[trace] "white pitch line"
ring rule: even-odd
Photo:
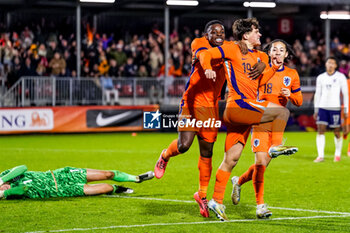
[[[321,213],[330,214],[335,214],[350,215],[350,213],[348,212],[339,212],[331,211],[317,210],[301,209],[297,208],[293,208],[277,207],[273,207],[269,206],[267,207],[272,209],[289,210],[293,211],[308,212]]]
[[[271,221],[292,220],[310,219],[331,218],[341,218],[350,217],[350,215],[329,215],[327,216],[320,216],[298,217],[293,217],[277,218],[273,218],[264,220],[260,219],[239,219],[231,220],[223,222],[219,221],[212,221],[192,222],[188,222],[166,223],[155,223],[149,224],[127,225],[123,225],[111,226],[103,227],[81,228],[64,229],[56,230],[38,231],[26,232],[27,233],[34,233],[55,232],[80,231],[104,230],[106,229],[127,228],[147,227],[154,226],[164,226],[185,225],[190,225],[211,224],[223,224],[227,223],[244,222],[265,221]]]
[[[144,150],[133,150],[113,149],[60,149],[42,148],[1,148],[0,151],[21,151],[44,152],[52,152],[56,153],[67,152],[82,153],[86,152],[101,153],[131,153],[140,152],[144,153],[146,151]],[[152,153],[156,153],[159,151],[148,151],[146,152]]]
[[[153,198],[143,197],[131,196],[111,195],[107,195],[103,197],[114,198],[127,198],[144,200],[157,201],[173,202],[188,203],[196,203],[195,201],[185,200],[171,199]],[[338,212],[332,211],[316,210],[304,209],[296,208],[276,207],[269,206],[267,207],[273,209],[288,210],[300,212],[311,212],[316,213],[335,214],[346,215],[350,215],[350,212]]]
[[[170,199],[154,198],[140,197],[128,196],[112,195],[107,195],[103,197],[112,198],[129,198],[133,199],[148,200],[161,201],[172,202],[189,203],[195,203],[195,201],[185,200]]]

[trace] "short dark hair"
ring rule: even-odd
[[[232,26],[233,34],[235,40],[242,40],[244,34],[248,32],[252,31],[252,26],[254,26],[259,29],[260,28],[258,20],[255,18],[249,18],[245,19],[240,19],[236,20]]]
[[[332,61],[333,59],[336,63],[337,65],[337,69],[339,67],[339,63],[337,58],[333,56],[330,56],[326,58],[325,62],[326,62],[331,59]]]
[[[204,29],[204,33],[208,33],[207,32],[210,26],[215,24],[219,24],[223,26],[223,22],[219,20],[212,20],[210,21],[206,24]]]
[[[276,39],[272,41],[264,46],[263,51],[268,54],[272,46],[272,44],[277,43],[275,42],[280,42],[284,44],[288,53],[288,55],[286,59],[284,60],[286,61],[291,60],[294,56],[295,58],[295,53],[291,45],[286,42],[285,40],[280,39]]]

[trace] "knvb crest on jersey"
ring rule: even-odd
[[[287,76],[286,75],[283,79],[283,83],[287,88],[289,86],[291,82],[291,78]]]
[[[260,143],[260,140],[258,139],[254,139],[254,143],[253,141],[254,147],[258,147]]]
[[[158,109],[156,112],[144,112],[143,124],[143,128],[146,129],[160,129],[161,127],[161,112],[160,114]]]

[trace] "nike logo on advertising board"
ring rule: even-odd
[[[116,115],[112,116],[103,118],[102,112],[99,113],[96,119],[96,124],[99,126],[105,126],[115,122],[121,119],[128,117],[132,112],[133,111],[129,111]]]

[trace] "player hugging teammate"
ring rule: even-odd
[[[250,168],[248,176],[252,178],[259,199],[257,209],[257,217],[265,218],[272,215],[263,202],[261,196],[263,188],[263,174],[270,159],[282,155],[289,155],[297,152],[298,148],[282,145],[283,134],[290,112],[284,107],[288,99],[298,106],[302,103],[298,76],[295,70],[290,69],[284,66],[284,60],[292,53],[288,44],[281,40],[275,41],[270,46],[270,62],[267,54],[256,49],[260,44],[259,22],[254,18],[236,20],[232,27],[236,42],[223,41],[218,35],[223,35],[223,26],[219,23],[206,27],[206,38],[195,39],[192,44],[193,60],[193,71],[190,78],[180,106],[180,114],[184,108],[194,117],[202,116],[198,111],[191,111],[190,107],[203,105],[209,99],[212,107],[216,107],[217,99],[199,97],[205,97],[209,94],[215,98],[226,78],[229,92],[224,117],[224,121],[227,127],[227,133],[224,159],[216,173],[216,179],[213,197],[208,203],[206,197],[208,185],[211,174],[211,160],[213,144],[216,138],[216,130],[211,138],[206,134],[201,133],[201,129],[192,129],[187,135],[179,130],[179,138],[171,143],[167,150],[162,151],[155,168],[155,176],[160,179],[163,175],[169,158],[185,152],[191,145],[195,134],[198,134],[201,155],[198,166],[200,171],[200,189],[194,196],[199,205],[202,216],[209,217],[208,209],[212,210],[220,220],[228,220],[223,202],[226,186],[232,171],[239,159],[253,125],[268,123],[268,140],[260,143],[265,146],[262,152],[255,155],[262,160],[257,160],[256,164]],[[232,195],[232,199],[236,205],[240,199],[237,191],[239,185],[234,177],[234,189]],[[266,87],[266,93],[258,100],[258,89],[262,92]],[[217,37],[216,42],[212,44],[210,38]],[[198,45],[199,40],[203,41],[203,45]],[[197,90],[190,95],[190,90]],[[216,109],[213,115],[217,116]],[[196,86],[201,88],[195,89]]]

